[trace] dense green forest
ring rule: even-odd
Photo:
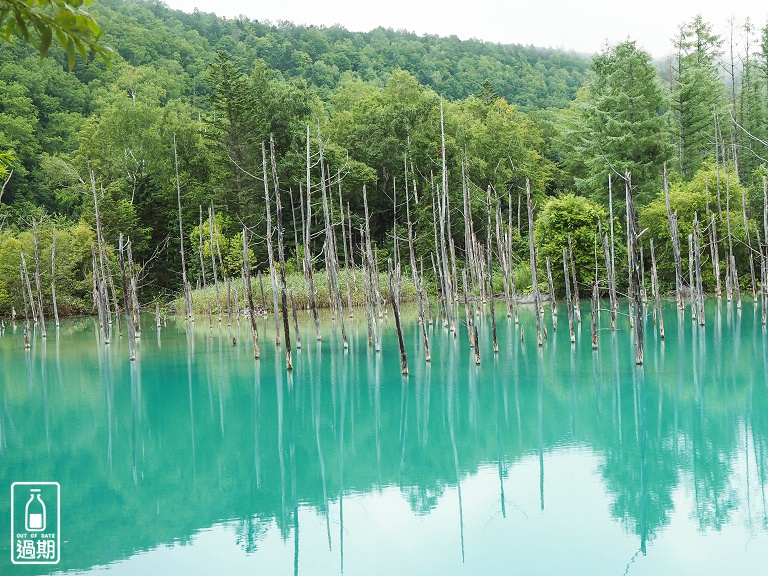
[[[470,212],[476,238],[486,238],[487,189],[511,242],[523,289],[528,252],[525,189],[529,181],[535,204],[537,246],[555,262],[571,233],[580,282],[592,282],[596,231],[608,228],[608,182],[613,176],[617,259],[627,257],[622,250],[625,211],[623,175],[630,171],[640,223],[653,234],[663,287],[673,283],[672,250],[662,187],[663,165],[668,165],[672,209],[678,212],[684,242],[696,213],[706,225],[715,216],[721,261],[732,250],[739,274],[749,283],[750,263],[760,277],[757,248],[763,241],[763,165],[768,154],[768,31],[745,21],[724,38],[698,16],[681,25],[678,36],[670,40],[671,60],[662,72],[632,40],[608,48],[593,57],[542,49],[418,35],[383,29],[354,34],[339,27],[306,27],[175,12],[159,2],[100,0],[89,8],[105,32],[102,42],[116,52],[111,65],[78,58],[70,73],[68,53],[53,46],[41,62],[37,48],[24,43],[0,44],[0,147],[5,183],[0,194],[0,314],[22,309],[21,252],[40,268],[42,289],[50,294],[52,239],[56,233],[55,276],[62,313],[90,312],[96,197],[110,260],[122,234],[131,239],[142,303],[168,298],[182,289],[176,193],[181,197],[187,263],[192,284],[211,276],[202,270],[215,245],[223,273],[240,277],[243,225],[251,228],[251,271],[268,269],[263,176],[281,192],[287,259],[302,253],[300,208],[308,185],[314,191],[310,246],[318,268],[322,253],[322,208],[316,191],[325,183],[331,192],[331,218],[339,229],[341,208],[357,248],[364,217],[362,189],[367,188],[372,238],[383,262],[396,251],[394,238],[407,238],[406,214],[413,218],[417,255],[428,262],[433,249],[433,202],[442,189],[441,100],[444,113],[446,188],[456,255],[462,261],[467,245],[465,218]],[[709,264],[704,279],[708,290],[715,285]],[[555,285],[562,286],[563,270],[555,265]],[[270,136],[274,143],[275,168],[269,161]],[[215,227],[208,220],[209,207],[216,212]],[[309,127],[310,169],[306,166]]]

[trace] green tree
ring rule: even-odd
[[[591,283],[595,275],[594,245],[600,222],[606,220],[606,210],[595,202],[572,193],[567,193],[559,197],[548,199],[539,212],[534,225],[534,234],[538,252],[538,260],[541,270],[545,270],[546,257],[550,258],[552,266],[553,280],[558,290],[564,287],[564,274],[562,262],[562,249],[568,247],[568,239],[570,235],[573,245],[573,253],[577,276],[580,282]]]
[[[672,183],[669,188],[671,210],[678,215],[679,231],[683,269],[688,270],[688,235],[693,233],[694,216],[698,214],[703,248],[708,244],[707,236],[712,212],[715,212],[721,266],[720,273],[723,281],[728,249],[727,231],[729,218],[737,267],[741,274],[749,272],[749,254],[741,209],[742,186],[735,171],[731,168],[729,187],[725,186],[725,175],[720,168],[722,213],[718,214],[717,181],[717,170],[711,165],[704,165],[690,181]],[[640,210],[639,217],[641,229],[645,229],[643,242],[652,237],[655,247],[659,277],[663,287],[674,288],[674,266],[672,256],[672,245],[668,221],[664,192],[660,190],[654,199]],[[706,288],[711,287],[714,280],[711,267],[705,265],[702,272]],[[752,220],[748,223],[753,237],[756,226]],[[709,259],[709,249],[702,248],[705,261]],[[730,203],[726,197],[726,193],[730,193]],[[725,210],[729,202],[731,211]],[[649,248],[646,243],[646,254]]]
[[[506,191],[512,191],[516,205],[518,191],[525,189],[526,178],[530,181],[535,192],[543,192],[552,178],[554,167],[544,156],[546,145],[541,132],[531,116],[520,112],[518,108],[509,104],[499,97],[486,102],[473,96],[448,106],[449,117],[448,126],[455,134],[456,143],[464,152],[469,177],[482,191],[484,204],[485,190],[489,184],[506,200]]]
[[[627,41],[607,48],[593,59],[587,81],[569,110],[562,117],[561,129],[565,168],[573,175],[577,189],[585,194],[602,199],[607,197],[608,174],[631,172],[639,203],[647,199],[658,188],[662,164],[671,157],[669,129],[666,113],[668,97],[660,82],[649,54],[638,48],[634,41]]]
[[[392,227],[392,186],[397,186],[399,200],[403,198],[404,166],[405,158],[419,172],[417,188],[429,196],[430,169],[436,172],[438,181],[440,168],[439,97],[435,93],[421,85],[410,73],[396,70],[390,77],[385,88],[378,88],[358,80],[353,80],[339,87],[330,97],[334,107],[325,135],[329,142],[348,152],[351,159],[359,163],[357,170],[360,189],[365,182],[368,187],[368,197],[373,237],[380,237]],[[362,211],[361,189],[348,190],[354,196],[352,206]],[[341,168],[345,161],[343,155],[335,154],[338,158],[335,168]]]
[[[741,128],[736,128],[740,145],[739,162],[739,173],[744,182],[753,185],[761,186],[760,179],[754,180],[758,167],[766,162],[768,155],[768,148],[759,141],[768,141],[768,132],[766,110],[768,104],[766,100],[768,85],[766,77],[762,74],[757,48],[756,29],[748,17],[743,26],[743,51],[741,77],[737,99],[737,120]]]
[[[5,152],[0,152],[0,180],[5,180],[9,173],[11,165],[16,157],[9,151]]]
[[[262,143],[269,142],[270,137],[274,138],[277,157],[282,160],[293,149],[302,150],[305,128],[310,112],[310,97],[305,83],[288,83],[281,79],[260,59],[254,63],[250,74],[245,74],[229,54],[220,51],[208,73],[211,90],[210,103],[214,111],[209,137],[213,144],[213,150],[218,159],[219,175],[224,193],[222,200],[233,209],[242,208],[246,214],[253,213],[260,201],[254,204],[254,183],[251,175],[260,175],[262,170]]]
[[[494,199],[498,199],[506,222],[510,196],[512,201],[512,209],[516,223],[518,200],[525,202],[526,180],[530,181],[534,200],[543,201],[555,170],[554,164],[545,156],[547,146],[540,129],[531,116],[520,112],[518,108],[497,97],[483,100],[473,95],[464,100],[449,104],[446,110],[446,129],[455,138],[456,150],[450,171],[455,182],[453,188],[457,193],[456,206],[462,206],[461,182],[457,179],[461,174],[461,165],[456,165],[462,157],[466,175],[471,184],[468,191],[475,229],[480,238],[485,238],[487,224],[486,191],[490,184]],[[463,236],[463,226],[458,233]]]
[[[684,178],[691,178],[699,169],[703,161],[714,153],[714,114],[723,115],[727,105],[725,86],[719,74],[718,59],[721,55],[722,38],[713,32],[711,25],[703,20],[698,14],[692,21],[680,26],[678,34],[673,40],[675,49],[671,105],[678,144],[678,164],[680,172]]]

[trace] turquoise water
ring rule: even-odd
[[[430,328],[432,364],[425,364],[417,318],[405,313],[405,337],[411,375],[403,379],[392,317],[384,318],[382,353],[368,349],[365,319],[359,311],[349,325],[350,349],[344,352],[339,333],[326,317],[322,343],[315,341],[309,316],[302,317],[302,350],[294,352],[294,372],[285,373],[283,351],[274,347],[274,321],[260,322],[262,360],[253,361],[247,324],[209,328],[207,318],[188,331],[183,323],[170,322],[158,334],[153,318],[145,317],[136,363],[129,363],[125,337],[103,347],[92,319],[63,320],[58,333],[49,325],[47,341],[33,333],[31,351],[24,351],[21,327],[7,327],[0,341],[0,534],[10,534],[10,484],[23,481],[53,481],[61,483],[62,560],[58,566],[12,566],[9,538],[0,536],[0,574],[330,574],[364,575],[585,574],[764,574],[768,558],[766,479],[768,460],[768,336],[751,301],[741,309],[711,300],[703,330],[669,303],[664,307],[666,341],[659,340],[649,317],[644,368],[634,366],[634,347],[625,317],[612,334],[607,313],[602,313],[599,350],[591,350],[588,306],[574,346],[569,343],[565,310],[561,306],[557,332],[547,310],[548,340],[538,349],[532,310],[520,310],[525,339],[497,305],[500,353],[493,355],[488,316],[478,317],[482,362],[477,366],[462,325],[454,338],[440,323]]]

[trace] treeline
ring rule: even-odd
[[[452,101],[484,93],[500,96],[527,111],[566,107],[583,81],[588,62],[587,57],[550,50],[410,34],[381,29],[368,33],[352,33],[340,28],[297,27],[285,22],[279,26],[241,19],[229,20],[202,13],[189,14],[170,9],[160,2],[103,0],[92,7],[105,31],[104,42],[112,46],[118,55],[116,66],[109,70],[102,62],[78,62],[70,75],[64,50],[52,48],[48,60],[38,65],[36,48],[26,44],[0,45],[0,78],[3,83],[0,102],[0,151],[16,150],[15,177],[8,185],[6,204],[15,191],[23,189],[25,198],[59,212],[51,185],[40,169],[39,154],[55,155],[72,151],[83,120],[102,110],[106,91],[133,91],[145,80],[160,88],[153,98],[162,106],[174,100],[186,103],[194,114],[212,114],[210,70],[220,52],[225,52],[236,67],[251,75],[257,67],[266,67],[278,78],[300,87],[321,105],[331,100],[331,92],[358,80],[383,88],[393,71],[406,70],[420,83]]]
[[[422,84],[451,99],[465,98],[478,92],[487,81],[503,98],[528,110],[566,106],[581,83],[588,64],[587,55],[529,46],[495,44],[476,40],[464,41],[456,37],[420,36],[404,31],[381,28],[366,33],[351,32],[339,26],[323,27],[295,25],[287,21],[274,24],[240,17],[232,20],[197,11],[190,14],[170,9],[161,2],[104,0],[99,3],[100,22],[108,32],[107,40],[114,38],[119,53],[133,65],[153,64],[159,60],[175,57],[186,73],[194,78],[201,70],[200,65],[210,63],[212,54],[222,51],[228,52],[239,65],[247,69],[256,60],[261,60],[287,80],[303,78],[323,96],[348,79],[359,79],[382,86],[394,70],[407,70]]]
[[[523,290],[527,257],[526,182],[530,182],[535,205],[537,250],[556,261],[571,234],[579,282],[590,284],[595,275],[595,234],[609,229],[608,186],[613,175],[617,259],[622,256],[625,211],[623,175],[630,172],[641,226],[653,232],[663,289],[673,287],[672,251],[666,212],[661,212],[663,166],[669,167],[671,209],[678,212],[682,235],[692,226],[694,212],[707,226],[714,212],[720,259],[728,263],[732,251],[739,274],[760,273],[758,247],[764,242],[762,178],[768,128],[768,36],[750,25],[731,27],[735,48],[698,17],[681,26],[667,83],[646,54],[630,41],[609,47],[593,58],[585,75],[580,59],[559,53],[382,31],[356,35],[337,28],[306,28],[184,14],[158,3],[105,1],[97,12],[119,57],[111,68],[78,62],[73,74],[67,73],[64,54],[54,51],[41,65],[29,46],[0,47],[0,151],[11,155],[0,205],[0,315],[21,308],[20,250],[32,255],[30,227],[35,220],[39,236],[39,262],[49,262],[53,229],[63,246],[79,246],[69,254],[62,248],[58,270],[72,278],[56,287],[72,313],[91,309],[91,242],[95,242],[93,188],[98,196],[104,239],[114,248],[121,233],[130,238],[143,302],[181,290],[176,183],[180,189],[191,282],[206,280],[202,268],[210,257],[214,235],[221,271],[237,279],[242,262],[242,227],[251,228],[252,271],[267,269],[263,175],[281,191],[287,260],[299,263],[305,246],[300,234],[306,190],[329,186],[331,218],[338,229],[343,213],[357,260],[364,214],[362,188],[367,187],[371,236],[384,263],[406,236],[406,196],[415,234],[417,257],[428,263],[434,244],[435,198],[440,198],[445,154],[448,212],[457,258],[464,259],[465,229],[486,238],[488,186],[493,207],[509,237]],[[322,208],[315,204],[309,226],[312,258],[323,253]],[[502,71],[516,58],[530,74],[517,77],[527,88],[516,91],[505,84]],[[274,138],[276,164],[263,169],[262,145]],[[314,69],[333,62],[341,73],[322,83]],[[525,99],[520,94],[543,84],[548,98]],[[440,141],[440,96],[444,97],[446,148]],[[47,290],[52,278],[50,265],[42,266],[42,287]],[[453,87],[440,83],[432,72],[445,69]],[[460,62],[475,62],[469,75],[461,71]],[[704,278],[708,291],[716,284],[712,273]],[[319,136],[324,150],[323,167],[318,163]],[[495,63],[487,70],[478,64],[483,57]],[[556,288],[564,274],[553,266]],[[443,68],[434,68],[436,55],[443,54]],[[209,206],[217,216],[213,228],[208,217]]]

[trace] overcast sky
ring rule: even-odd
[[[368,31],[379,26],[408,30],[420,34],[455,35],[463,39],[475,38],[487,41],[560,48],[585,52],[597,52],[608,42],[613,43],[630,38],[657,57],[671,53],[670,40],[680,24],[700,13],[724,36],[731,16],[741,24],[748,15],[760,29],[765,25],[768,6],[763,8],[758,0],[732,0],[715,2],[710,0],[643,0],[606,2],[602,0],[473,0],[461,3],[451,0],[440,3],[394,0],[367,2],[347,0],[256,0],[165,0],[171,7],[190,12],[195,8],[229,18],[242,15],[252,19],[276,22],[286,20],[298,24],[329,25],[340,24],[352,31]]]

